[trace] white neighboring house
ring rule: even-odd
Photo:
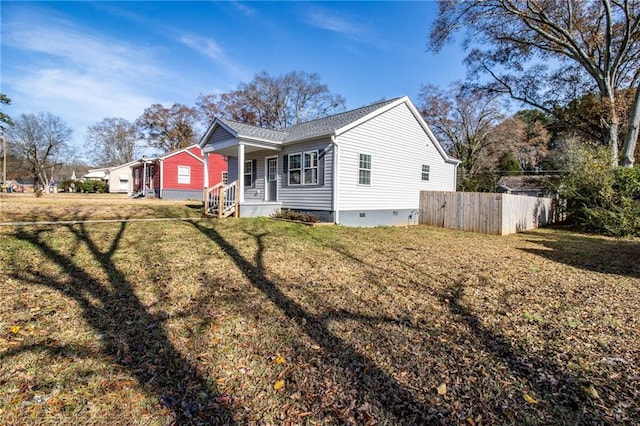
[[[448,156],[408,97],[401,97],[278,130],[265,129],[219,118],[215,119],[200,142],[204,153],[215,153],[228,156],[228,179],[230,183],[237,180],[239,215],[243,217],[266,216],[281,209],[290,209],[315,214],[322,220],[350,226],[402,225],[418,223],[419,194],[421,190],[456,191],[456,169],[460,162]],[[210,187],[205,180],[204,187]]]
[[[124,193],[131,194],[133,189],[133,183],[131,170],[131,166],[137,162],[137,160],[128,163],[116,166],[103,168],[91,169],[84,175],[82,177],[83,180],[100,180],[106,182],[108,186],[109,193]]]
[[[126,193],[130,195],[133,190],[133,181],[132,177],[131,166],[138,162],[136,160],[124,164],[112,167],[108,171],[108,177],[109,193]]]

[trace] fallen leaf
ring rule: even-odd
[[[284,364],[286,361],[285,357],[281,356],[279,356],[275,359],[275,363],[278,364]]]
[[[274,390],[277,390],[275,391],[282,389],[285,385],[285,381],[283,380],[278,380],[273,386]]]
[[[590,384],[589,386],[583,388],[584,392],[590,397],[594,399],[598,399],[599,398],[599,394],[593,385],[594,384]]]
[[[21,328],[20,326],[16,325],[15,325],[11,327],[10,330],[13,334],[17,334]]]
[[[523,393],[523,397],[528,403],[535,404],[539,402],[533,398],[529,395],[525,393],[524,395]]]
[[[447,388],[446,383],[443,383],[437,387],[438,396],[439,395],[445,395],[447,390]]]

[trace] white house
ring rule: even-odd
[[[86,174],[82,176],[82,180],[98,180],[106,182],[110,193],[126,193],[130,194],[132,191],[132,181],[131,166],[137,162],[133,161],[131,162],[116,166],[94,169],[90,169]]]
[[[315,214],[322,220],[349,226],[403,225],[417,223],[420,190],[456,191],[456,171],[459,161],[448,156],[408,97],[401,97],[292,126],[282,130],[271,130],[216,118],[200,142],[206,160],[208,152],[228,156],[228,185],[224,200],[235,205],[237,199],[240,217],[265,216],[281,209],[290,209]],[[205,175],[204,188],[210,187]],[[237,195],[228,189],[238,188]]]
[[[131,161],[131,162],[109,168],[108,171],[108,177],[109,193],[124,193],[131,194],[133,190],[133,185],[131,167],[138,161]]]

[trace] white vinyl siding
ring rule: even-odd
[[[178,184],[189,184],[191,183],[190,174],[191,168],[188,166],[178,166]]]
[[[338,136],[337,141],[340,146],[339,157],[339,206],[340,210],[418,209],[420,190],[438,190],[455,191],[455,164],[446,163],[414,115],[406,104],[401,104],[385,112]],[[359,185],[360,153],[370,154],[372,159],[373,175],[369,186]],[[425,164],[429,164],[429,181],[422,181],[420,172]]]
[[[278,188],[278,200],[282,202],[282,208],[286,208],[306,210],[319,210],[332,211],[333,167],[333,147],[330,140],[327,139],[284,147],[278,162],[279,172],[283,176],[281,184]],[[283,167],[288,167],[282,159],[287,157],[287,163],[291,154],[304,153],[317,153],[317,157],[311,156],[307,157],[308,171],[308,182],[317,179],[317,184],[295,185],[287,185],[288,173],[283,173]]]

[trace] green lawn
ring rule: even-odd
[[[17,227],[0,227],[0,424],[347,424],[633,424],[640,418],[640,240],[607,238],[546,229],[503,238],[427,227],[358,229],[337,227],[311,227],[266,219],[201,219],[196,204],[105,200],[37,201],[33,198],[2,198],[0,205],[4,216],[38,219],[153,217],[192,217],[190,221],[148,222]]]

